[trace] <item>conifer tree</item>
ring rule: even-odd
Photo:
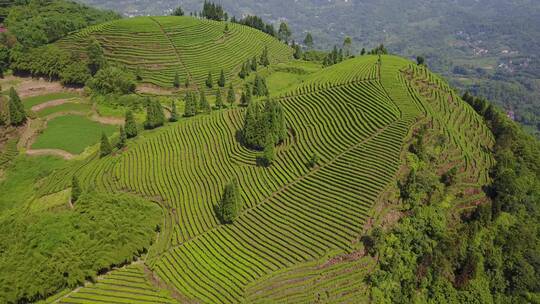
[[[77,202],[82,192],[79,182],[76,176],[74,175],[73,175],[71,183],[71,203],[73,204]]]
[[[91,38],[91,39],[87,47],[87,51],[88,61],[89,62],[88,66],[92,75],[95,75],[101,68],[105,67],[106,63],[105,54],[104,56],[104,51],[99,42],[95,38]]]
[[[300,45],[295,45],[294,48],[294,52],[293,57],[296,59],[301,59],[302,57],[302,51]]]
[[[177,122],[178,120],[178,115],[177,108],[175,100],[173,100],[171,106],[171,115],[169,119],[170,122]]]
[[[117,148],[119,149],[123,149],[126,145],[127,137],[125,130],[121,125],[120,128],[120,132],[119,139],[117,144]]]
[[[13,126],[20,126],[26,122],[26,113],[23,105],[20,98],[15,89],[11,86],[9,94],[9,105],[8,103],[9,110],[9,114],[10,124]]]
[[[245,64],[242,64],[242,67],[239,73],[240,74],[238,74],[241,79],[245,79],[247,75]]]
[[[203,112],[210,112],[211,110],[210,104],[209,103],[203,90],[200,91],[199,106],[199,110]]]
[[[258,65],[256,57],[254,56],[251,62],[251,66],[250,66],[252,71],[257,71],[257,67]]]
[[[184,16],[184,12],[182,8],[180,6],[175,9],[174,10],[171,15],[174,16]]]
[[[274,162],[275,158],[275,145],[274,141],[270,137],[265,146],[263,151],[263,155],[262,159],[264,167],[265,166],[269,166]]]
[[[215,105],[217,109],[220,109],[224,107],[221,90],[218,88],[216,91],[216,98]]]
[[[304,44],[306,45],[308,49],[312,49],[314,44],[313,38],[311,34],[312,33],[307,33],[307,34],[304,40]]]
[[[231,106],[235,103],[236,99],[236,96],[235,91],[233,87],[232,82],[229,87],[227,97],[227,102],[232,105]]]
[[[365,48],[362,48],[360,54],[362,56],[363,56],[367,53],[366,52]]]
[[[234,222],[240,213],[242,208],[241,203],[241,199],[237,180],[234,180],[225,186],[223,194],[217,209],[218,211],[218,216],[223,224],[230,224]]]
[[[228,23],[225,24],[224,33],[228,33],[229,32],[229,28]]]
[[[208,88],[212,88],[213,86],[213,79],[211,71],[208,74],[207,80],[206,81],[206,85]]]
[[[186,94],[184,98],[185,104],[184,116],[187,117],[191,117],[196,115],[197,111],[197,102],[194,96],[194,92],[186,92]]]
[[[225,70],[221,69],[220,77],[218,81],[219,88],[220,87],[225,87],[226,80],[225,77],[224,71]]]
[[[143,81],[142,74],[141,70],[139,66],[137,66],[135,73],[136,79],[138,81],[142,81],[142,79]]]
[[[292,33],[287,24],[288,23],[282,22],[279,27],[278,34],[278,38],[282,41],[288,44],[289,38],[291,37]]]
[[[147,119],[145,122],[145,128],[148,129],[153,129],[159,127],[163,125],[165,121],[165,117],[163,112],[163,108],[161,104],[160,104],[158,100],[152,101],[151,102],[148,98],[147,103],[148,103],[147,110]]]
[[[246,84],[245,87],[245,104],[248,105],[251,103],[252,99],[252,93],[251,86],[248,84]]]
[[[179,88],[180,86],[180,79],[179,74],[176,70],[175,75],[173,81],[173,85],[175,88]]]
[[[189,75],[186,76],[185,85],[184,83],[185,87],[185,88],[189,88],[190,84]]]
[[[101,137],[100,152],[100,156],[103,157],[104,157],[112,153],[112,147],[106,134],[103,132]]]
[[[268,67],[266,66],[270,65],[268,50],[268,48],[266,45],[264,49],[260,59],[260,64],[265,67]]]
[[[352,41],[351,37],[346,37],[344,40],[343,44],[344,54],[345,58],[347,58],[351,56],[352,45]]]
[[[137,136],[138,132],[136,123],[132,112],[131,111],[127,111],[125,115],[125,125],[124,125],[127,138],[133,138]]]

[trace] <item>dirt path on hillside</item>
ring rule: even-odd
[[[70,160],[74,158],[74,155],[66,151],[58,149],[28,149],[27,151],[26,149],[26,154],[32,156],[44,156],[49,155],[58,156],[67,160]]]
[[[32,107],[31,106],[31,110],[34,112],[37,112],[43,110],[47,108],[53,107],[68,103],[72,102],[73,99],[56,99],[58,100],[53,100],[36,105]]]

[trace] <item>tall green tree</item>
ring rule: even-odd
[[[103,132],[101,137],[100,152],[100,156],[103,157],[104,157],[111,154],[112,152],[112,147],[108,138],[106,134]]]
[[[364,56],[366,53],[366,49],[364,48],[362,48],[360,54],[362,56]]]
[[[224,107],[222,95],[221,90],[218,88],[216,91],[215,105],[217,109],[220,109]]]
[[[73,175],[71,183],[71,203],[73,204],[77,202],[82,192],[78,179],[75,175]]]
[[[254,81],[253,91],[253,95],[258,96],[267,96],[269,93],[267,86],[266,81],[262,76],[260,76],[257,74]]]
[[[275,144],[271,138],[269,139],[268,139],[263,151],[262,161],[263,165],[268,167],[269,166],[274,162],[276,153],[275,150]]]
[[[89,62],[89,68],[93,76],[102,68],[106,66],[106,60],[103,48],[102,49],[101,45],[98,40],[92,37],[89,42],[87,49],[87,54]]]
[[[300,46],[301,45],[294,44],[293,48],[294,50],[293,57],[296,59],[301,59],[302,57],[302,50]]]
[[[117,143],[117,148],[119,149],[123,149],[126,145],[127,139],[127,135],[124,128],[121,125],[119,131],[120,132],[119,139]]]
[[[308,32],[303,42],[305,42],[304,43],[308,49],[312,49],[314,45],[314,41],[311,33]]]
[[[225,73],[224,75],[224,70],[222,69],[221,68],[220,77],[218,81],[218,86],[222,88],[225,87],[226,82]]]
[[[11,86],[9,93],[9,105],[8,103],[9,111],[9,118],[11,126],[20,126],[26,122],[26,113],[23,105],[20,98],[15,89]]]
[[[127,137],[128,138],[133,138],[137,136],[138,135],[138,131],[134,116],[132,111],[128,110],[125,115],[125,122],[124,126]]]
[[[352,41],[351,37],[347,37],[344,39],[343,46],[344,54],[345,58],[347,58],[351,56],[352,52]]]
[[[185,103],[184,112],[184,116],[187,117],[191,117],[196,115],[197,113],[197,107],[198,107],[196,98],[195,97],[193,92],[186,92],[186,94],[184,98]]]
[[[259,62],[262,66],[266,67],[270,65],[269,54],[268,48],[266,45],[262,53],[260,58],[260,62]]]
[[[179,7],[175,8],[171,14],[173,16],[184,16],[184,9],[183,11],[182,7],[178,6]]]
[[[203,112],[209,112],[211,111],[211,107],[206,97],[205,91],[201,90],[200,91],[199,106],[199,110]]]
[[[255,55],[252,59],[250,67],[252,71],[257,71],[257,69],[258,65],[256,56]]]
[[[213,80],[212,73],[211,70],[208,74],[208,76],[206,82],[206,86],[209,88],[213,88]]]
[[[178,120],[178,113],[176,103],[174,99],[171,104],[171,114],[169,120],[171,122],[177,122]]]
[[[232,84],[232,82],[229,86],[227,97],[227,101],[231,106],[235,103],[236,99],[236,96],[234,88]]]
[[[165,117],[161,103],[157,100],[153,100],[148,99],[147,102],[147,118],[144,124],[145,128],[148,129],[153,129],[162,126],[165,122]]]
[[[242,208],[241,201],[240,193],[238,183],[235,179],[225,186],[223,194],[217,208],[218,212],[218,216],[222,224],[231,224],[236,220],[240,213]]]
[[[278,32],[278,38],[288,44],[290,38],[292,34],[291,30],[290,30],[288,25],[284,22],[281,22]]]
[[[178,72],[176,70],[175,75],[173,81],[173,85],[175,88],[179,88],[180,86],[180,77]]]
[[[422,56],[417,56],[417,64],[420,65],[424,65],[425,63],[425,58]]]
[[[287,134],[284,112],[280,103],[274,100],[267,100],[266,102],[256,101],[251,102],[248,106],[244,120],[244,124],[242,132],[244,143],[248,146],[257,149],[264,149],[269,141],[277,144],[281,142],[286,138]]]

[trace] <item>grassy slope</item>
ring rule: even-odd
[[[118,156],[76,162],[71,166],[54,174],[40,190],[41,195],[58,192],[67,187],[72,175],[76,174],[84,185],[93,185],[99,191],[127,190],[161,202],[167,212],[160,239],[150,251],[147,263],[163,279],[187,296],[206,302],[234,303],[255,295],[246,292],[246,288],[254,288],[274,273],[294,273],[301,269],[313,272],[308,263],[321,259],[329,252],[353,251],[371,206],[381,192],[392,182],[399,167],[402,148],[413,125],[424,116],[438,126],[446,125],[455,147],[471,175],[470,183],[483,181],[490,159],[486,152],[492,141],[481,120],[434,76],[397,57],[384,56],[379,70],[375,55],[350,60],[307,77],[291,74],[289,79],[302,79],[302,83],[291,89],[289,81],[275,80],[275,84],[286,91],[280,96],[291,132],[290,138],[279,148],[276,163],[268,169],[254,166],[257,154],[242,147],[236,140],[236,133],[241,127],[244,108],[237,108],[194,117],[145,134],[129,145],[127,151]],[[213,211],[224,185],[234,176],[239,179],[245,211],[234,225],[220,226]],[[321,156],[320,167],[311,170],[304,165],[314,152]],[[341,277],[340,265],[329,269],[328,278]],[[302,296],[304,286],[284,292],[292,297]],[[270,281],[280,281],[278,275]],[[323,290],[329,286],[321,282]]]
[[[237,74],[243,63],[255,56],[260,56],[264,48],[268,46],[271,62],[287,62],[292,56],[292,51],[289,47],[270,36],[249,27],[228,23],[229,31],[224,33],[225,23],[188,17],[140,17],[120,20],[87,28],[58,42],[60,46],[64,48],[83,52],[90,35],[99,40],[106,52],[107,58],[112,62],[125,65],[134,72],[140,67],[143,82],[166,87],[172,87],[174,75],[178,71],[182,85],[188,76],[193,84],[203,85],[209,72],[212,72],[214,83],[218,80],[221,69],[225,71],[227,79],[237,78]]]
[[[114,126],[106,125],[91,121],[83,116],[71,115],[66,115],[54,119],[48,122],[48,126],[43,133],[39,135],[32,147],[34,149],[60,149],[75,154],[81,153],[88,146],[98,143],[103,131],[109,136],[117,129]]]

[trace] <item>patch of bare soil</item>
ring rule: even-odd
[[[48,81],[42,78],[19,77],[10,75],[4,78],[3,82],[12,82],[17,83],[15,87],[20,97],[23,98],[31,97],[46,94],[60,92],[68,90],[71,91],[80,91],[80,89],[68,89],[60,84],[59,82],[54,82]]]
[[[61,157],[67,160],[69,160],[73,159],[74,155],[66,151],[57,149],[39,149],[35,150],[29,149],[25,151],[27,155],[36,156],[52,155]]]
[[[358,260],[363,257],[367,254],[365,250],[358,250],[360,251],[355,251],[351,253],[337,256],[328,260],[328,261],[318,267],[319,269],[323,269],[334,265],[343,262],[347,262],[354,261]]]

